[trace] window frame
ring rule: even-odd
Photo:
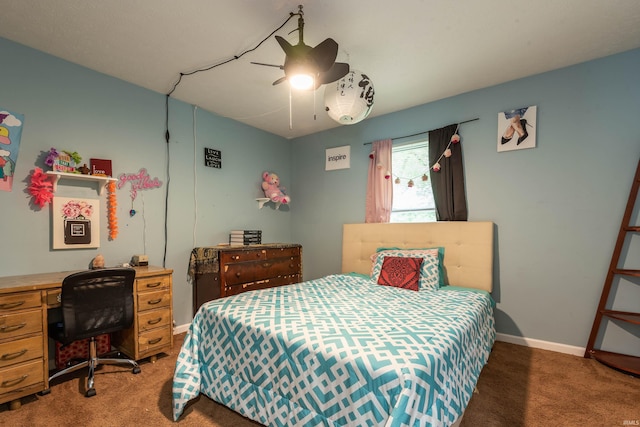
[[[392,204],[390,223],[437,222],[436,216],[435,201],[433,197],[432,189],[428,193],[432,198],[433,208],[428,207],[400,208],[394,208]],[[400,143],[394,143],[392,146],[392,165],[394,160],[394,154],[398,151],[407,151],[411,150],[424,149],[427,154],[427,164],[425,173],[429,178],[427,182],[430,187],[430,176],[429,176],[431,160],[428,158],[429,148],[429,143],[427,135],[422,137]],[[417,185],[416,180],[420,178],[408,177],[403,177],[404,173],[399,171],[392,167],[393,190],[394,196],[393,200],[395,204],[397,194],[395,190],[396,186],[401,185],[407,185],[408,181],[397,184],[395,182],[398,177],[403,180],[414,179],[414,185]],[[398,214],[410,214],[415,213],[422,216],[414,221],[407,221],[404,219],[398,219]]]

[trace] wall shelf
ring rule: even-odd
[[[53,180],[53,191],[56,192],[57,190],[57,184],[60,179],[64,179],[84,181],[92,181],[97,183],[98,187],[98,191],[99,195],[102,195],[107,183],[111,181],[118,181],[115,178],[99,176],[79,174],[61,172],[51,171],[46,171],[47,175],[51,176]]]
[[[268,198],[257,198],[256,200],[258,203],[258,208],[261,209],[264,207],[265,203],[271,202],[272,201]],[[277,203],[275,203],[275,208],[276,210],[279,209],[281,203],[279,202]]]

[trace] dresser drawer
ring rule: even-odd
[[[243,262],[250,261],[262,260],[266,259],[267,253],[267,249],[245,249],[247,250],[242,250],[224,251],[220,253],[220,261],[221,265],[229,263]]]
[[[138,336],[138,351],[142,358],[145,353],[152,352],[157,353],[160,348],[171,346],[171,327],[166,327],[164,328],[156,329],[142,333]]]
[[[40,310],[27,310],[25,311],[19,311],[8,314],[0,314],[0,341],[24,335],[36,333],[42,333],[43,324],[42,311]]]
[[[16,365],[4,369],[0,369],[0,398],[6,393],[21,389],[40,383],[44,383],[44,373],[42,360],[34,360],[34,361]]]
[[[220,261],[221,265],[229,263],[264,260],[270,260],[270,259],[296,256],[300,256],[300,247],[287,247],[283,248],[252,248],[227,251],[222,251],[220,254]]]
[[[171,325],[171,310],[168,308],[164,309],[147,311],[140,313],[137,318],[138,325],[138,329],[141,333],[149,330],[161,327],[165,327]]]
[[[300,264],[300,258],[296,257],[290,258],[282,258],[257,262],[250,262],[236,263],[225,265],[223,270],[224,272],[227,286],[263,280],[280,276],[298,273]]]
[[[170,287],[170,276],[165,275],[161,276],[158,276],[136,279],[136,292],[143,292],[161,289],[166,289]]]
[[[246,291],[270,288],[291,284],[298,283],[302,280],[300,274],[291,274],[293,275],[281,276],[262,281],[237,284],[226,288],[225,292],[227,296],[235,295]]]
[[[271,248],[266,250],[266,257],[267,259],[287,257],[300,256],[300,247],[291,247],[289,248]]]
[[[161,308],[165,307],[169,307],[171,302],[171,293],[167,290],[159,290],[161,291],[139,293],[137,296],[138,302],[138,310],[139,312]]]
[[[26,361],[36,359],[42,359],[43,355],[43,346],[42,335],[21,339],[14,341],[0,344],[0,369]]]
[[[31,308],[40,307],[42,303],[40,292],[19,292],[21,293],[9,294],[0,296],[0,313],[4,313],[5,311],[26,309]]]

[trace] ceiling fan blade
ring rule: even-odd
[[[281,70],[285,68],[281,65],[270,64],[257,62],[251,62],[251,64],[253,64],[257,65],[273,67],[281,69]]]
[[[274,84],[274,86],[279,84],[285,81],[286,81],[287,77],[285,76],[277,80],[272,83],[273,86]]]
[[[323,72],[329,70],[334,63],[337,56],[338,50],[338,44],[332,38],[328,38],[318,45],[311,49],[310,55],[313,59],[317,66],[319,72]]]
[[[287,40],[280,36],[274,36],[285,53],[285,55],[290,56],[295,54],[295,50],[293,45],[290,44]]]
[[[331,83],[340,79],[349,73],[350,69],[349,64],[345,63],[336,62],[328,71],[321,72],[316,80],[316,88],[323,84]]]

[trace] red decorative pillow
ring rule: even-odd
[[[390,286],[417,291],[419,290],[420,271],[423,258],[397,257],[384,257],[382,268],[379,275],[378,284],[388,286]]]

